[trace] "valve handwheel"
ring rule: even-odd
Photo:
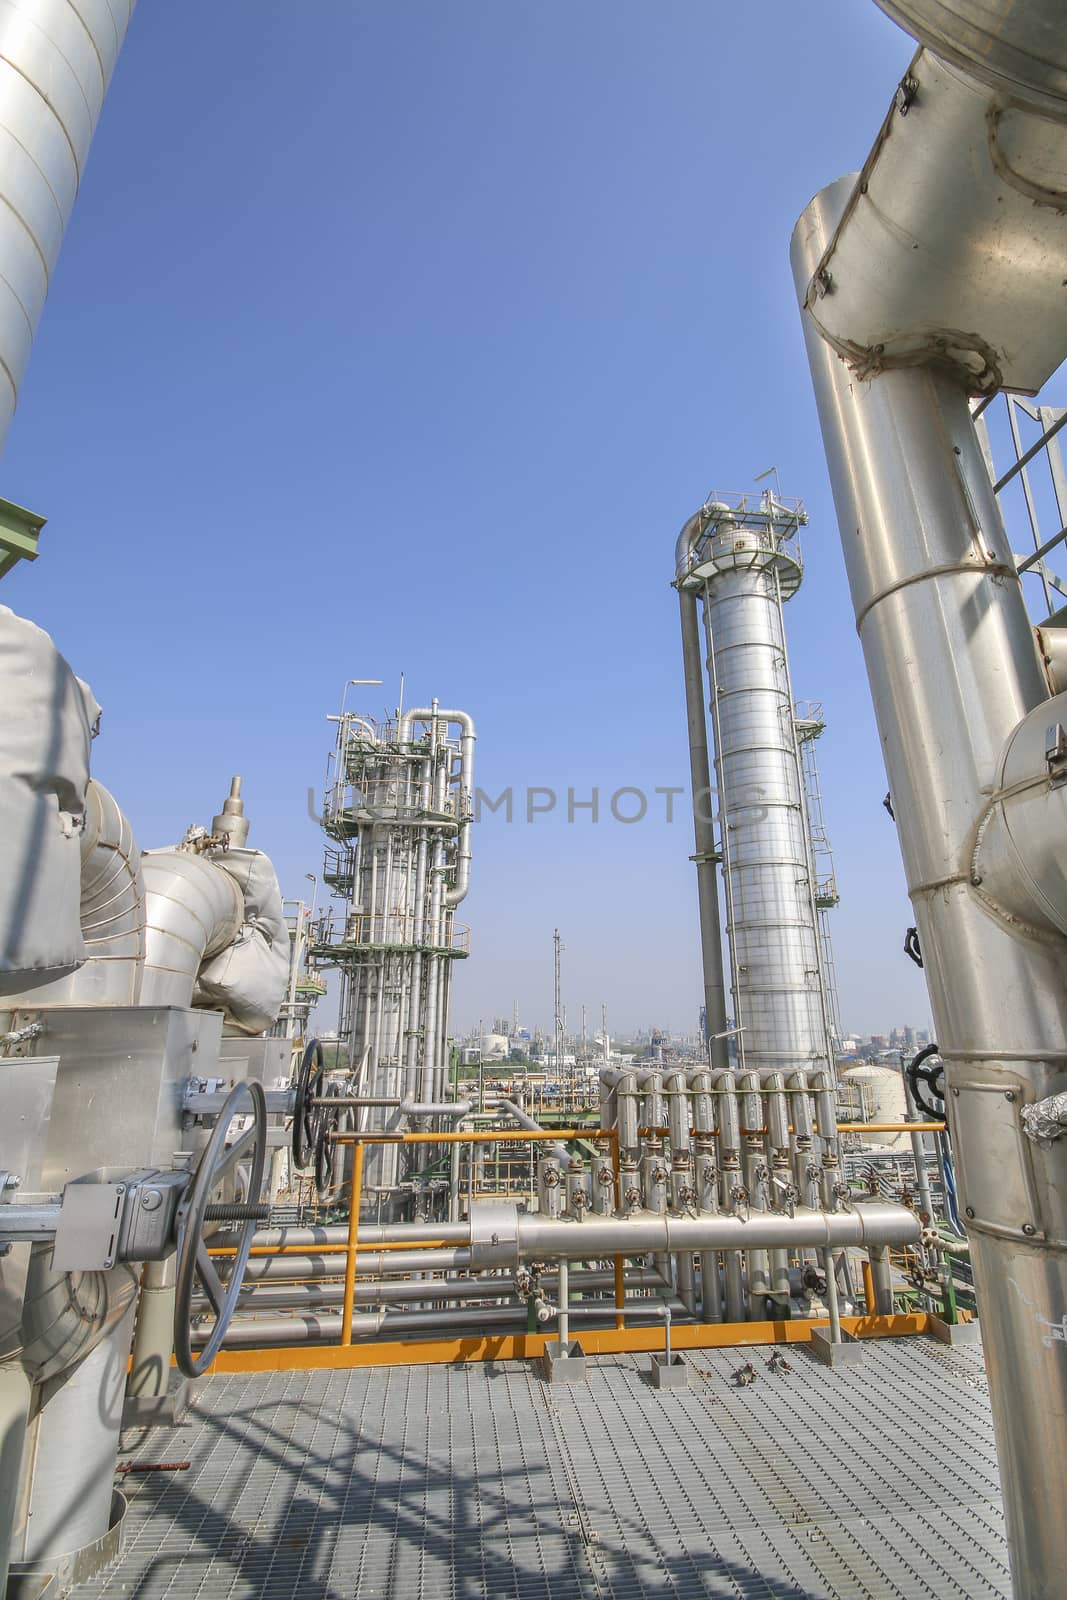
[[[180,1371],[187,1377],[202,1376],[218,1353],[235,1309],[257,1224],[268,1211],[260,1201],[267,1149],[267,1108],[263,1089],[257,1081],[240,1081],[225,1100],[178,1215],[179,1234],[174,1333],[175,1356]],[[192,1300],[197,1287],[206,1298],[215,1317],[198,1354],[193,1355]],[[227,1149],[226,1138],[234,1117],[251,1115],[252,1123]],[[248,1171],[245,1201],[233,1203],[231,1194],[240,1164]],[[233,1255],[210,1256],[208,1245],[222,1241],[235,1247]]]
[[[945,1114],[944,1063],[940,1056],[937,1044],[931,1043],[921,1050],[914,1058],[906,1070],[907,1079],[912,1095],[919,1110],[932,1120],[943,1120]],[[932,1098],[940,1103],[935,1105],[925,1098],[921,1086],[925,1086]],[[937,1065],[925,1066],[932,1058]]]
[[[315,1183],[319,1200],[325,1200],[333,1189],[337,1147],[332,1137],[340,1128],[344,1112],[343,1108],[330,1109],[328,1103],[322,1110],[315,1146]],[[340,1098],[341,1090],[336,1084],[329,1084],[326,1093],[326,1100]]]
[[[326,1077],[322,1047],[318,1040],[311,1040],[305,1049],[297,1079],[292,1128],[292,1156],[295,1167],[304,1171],[314,1157],[323,1116],[322,1109],[315,1103],[323,1097]]]

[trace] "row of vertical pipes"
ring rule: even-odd
[[[603,1069],[601,1073],[601,1127],[617,1127],[620,1155],[620,1208],[627,1213],[748,1215],[806,1209],[836,1211],[848,1203],[848,1187],[842,1182],[834,1087],[828,1073],[771,1075],[679,1067],[664,1069]],[[700,1314],[705,1322],[754,1320],[789,1316],[793,1294],[788,1250],[724,1251],[721,1282],[716,1251],[701,1256]],[[682,1305],[695,1316],[698,1298],[691,1255],[656,1261],[666,1280],[673,1278]],[[550,1197],[554,1160],[543,1157],[539,1167],[540,1209],[549,1215],[560,1214]],[[568,1203],[573,1179],[568,1172]]]

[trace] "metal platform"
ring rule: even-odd
[[[773,1374],[765,1347],[689,1352],[692,1388],[659,1391],[647,1380],[648,1356],[601,1356],[590,1360],[588,1384],[564,1390],[544,1384],[529,1362],[223,1376],[206,1381],[184,1427],[137,1437],[134,1461],[192,1460],[185,1473],[129,1475],[123,1485],[131,1496],[126,1554],[110,1572],[75,1590],[75,1600],[126,1595],[142,1600],[475,1600],[654,1600],[1009,1600],[1009,1579],[985,1375],[979,1348],[946,1349],[927,1337],[866,1343],[862,1368],[829,1373],[799,1345],[782,1350],[792,1371]],[[754,1385],[737,1387],[732,1374],[750,1360],[759,1375]]]

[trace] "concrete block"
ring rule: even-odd
[[[653,1386],[661,1389],[670,1388],[689,1388],[689,1364],[679,1355],[673,1354],[669,1361],[665,1355],[653,1354],[650,1367],[650,1376]]]
[[[965,1323],[949,1324],[937,1315],[930,1315],[929,1330],[935,1339],[946,1345],[975,1345],[980,1343],[980,1324],[976,1321]]]
[[[586,1378],[586,1355],[579,1341],[573,1340],[564,1345],[557,1341],[546,1342],[542,1359],[542,1376],[548,1383],[567,1383],[584,1382]]]
[[[123,1430],[138,1428],[165,1427],[175,1426],[182,1420],[192,1396],[192,1385],[189,1379],[172,1374],[168,1392],[161,1395],[126,1396],[123,1407],[122,1426]]]
[[[810,1348],[813,1355],[824,1364],[834,1368],[862,1365],[863,1357],[862,1342],[843,1330],[841,1343],[831,1343],[829,1328],[815,1327],[812,1331]]]

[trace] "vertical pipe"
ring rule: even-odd
[[[176,1257],[173,1253],[162,1260],[146,1262],[143,1270],[127,1393],[132,1397],[160,1397],[167,1393],[171,1367],[176,1288]]]
[[[715,838],[713,797],[710,776],[704,682],[701,658],[699,620],[696,594],[678,589],[691,774],[691,789],[705,1008],[705,1033],[712,1067],[724,1071],[729,1065],[726,1000],[717,869],[719,860]]]
[[[1060,1149],[1032,1147],[1020,1130],[1023,1105],[1067,1088],[1067,960],[1062,939],[1040,940],[990,912],[972,880],[971,855],[1004,744],[1021,719],[1049,696],[1011,551],[971,420],[967,393],[950,372],[933,366],[893,370],[859,384],[827,346],[805,311],[805,334],[860,637],[867,665],[938,1038],[946,1064],[947,1104],[975,1274],[1017,1600],[1046,1600],[1062,1592],[1067,1550],[1061,1488],[1067,1476],[1067,1368],[1062,1341],[1045,1337],[1067,1315],[1067,1205]],[[801,301],[855,185],[850,177],[821,192],[804,213],[793,236],[794,269]]]
[[[39,1414],[33,1424],[34,1456],[25,1535],[20,1560],[40,1564],[53,1557],[73,1552],[103,1535],[109,1528],[114,1472],[117,1457],[127,1365],[133,1328],[134,1306],[132,1301],[126,1313],[78,1365],[41,1386]]]
[[[830,1327],[830,1340],[832,1344],[840,1344],[842,1340],[842,1330],[837,1286],[832,1251],[828,1249],[819,1251],[821,1264],[827,1287],[826,1296]]]
[[[26,1441],[33,1392],[31,1382],[18,1362],[10,1362],[0,1366],[0,1584],[5,1584],[11,1560],[18,1559],[13,1545],[21,1493],[24,1446]]]
[[[562,1348],[562,1353],[566,1355],[569,1342],[569,1260],[565,1257],[560,1257],[557,1265],[559,1309],[558,1330],[559,1343]]]
[[[358,1240],[363,1168],[364,1147],[361,1141],[355,1143],[350,1193],[341,1336],[341,1346],[349,1346],[352,1342],[352,1322],[354,1306]]]
[[[876,1314],[883,1316],[893,1315],[893,1292],[888,1247],[884,1246],[871,1246],[868,1251],[874,1292]]]

